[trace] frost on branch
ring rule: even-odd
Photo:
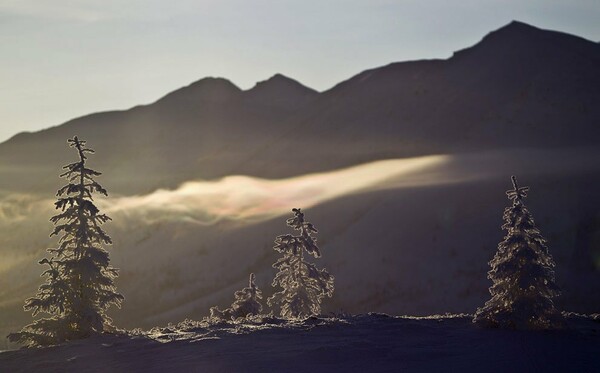
[[[506,192],[513,205],[506,208],[503,216],[505,223],[502,227],[507,233],[490,263],[491,269],[488,273],[488,277],[494,283],[489,290],[492,297],[476,312],[473,322],[484,326],[517,329],[545,329],[560,326],[560,314],[556,309],[552,299],[559,295],[560,291],[555,282],[554,268],[555,264],[549,252],[544,238],[536,227],[532,216],[523,201],[529,191],[529,187],[519,187],[516,178],[512,176],[513,189]]]
[[[25,311],[31,311],[34,317],[39,313],[49,314],[50,318],[41,318],[26,326],[19,333],[13,333],[8,336],[9,340],[29,346],[41,346],[57,344],[65,341],[87,337],[94,333],[100,333],[112,327],[110,318],[105,313],[110,305],[120,306],[124,296],[116,292],[114,281],[119,272],[109,264],[109,254],[102,246],[112,244],[112,240],[100,226],[111,219],[107,215],[101,214],[93,202],[92,194],[97,193],[107,196],[107,191],[93,179],[102,174],[86,167],[87,155],[95,152],[86,147],[86,142],[75,137],[68,140],[69,145],[77,151],[79,160],[62,167],[66,171],[59,176],[67,180],[67,184],[57,191],[55,207],[59,212],[49,220],[56,226],[50,236],[59,235],[58,247],[47,249],[51,257],[42,259],[38,264],[48,266],[41,276],[46,278],[46,282],[40,286],[36,295],[26,300],[24,307]]]
[[[255,283],[255,277],[254,273],[251,273],[249,279],[249,286],[240,290],[235,292],[235,300],[231,307],[226,309],[223,311],[216,307],[210,308],[211,318],[215,319],[228,320],[240,318],[244,318],[251,315],[255,316],[259,315],[262,310],[262,305],[259,300],[262,299],[262,293]]]
[[[305,252],[317,258],[321,256],[320,250],[316,243],[316,238],[311,235],[318,232],[312,224],[304,220],[304,213],[299,209],[292,209],[294,217],[287,219],[287,225],[298,231],[299,235],[283,234],[276,238],[274,249],[284,255],[272,265],[279,271],[272,282],[272,286],[282,288],[266,301],[271,306],[278,305],[281,309],[280,313],[282,317],[290,319],[307,317],[320,314],[322,299],[326,296],[332,297],[334,289],[334,278],[324,269],[318,269],[313,263],[307,262],[304,256]]]

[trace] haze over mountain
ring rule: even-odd
[[[307,216],[318,228],[324,264],[336,278],[336,294],[323,305],[325,311],[413,313],[471,312],[487,298],[486,266],[503,234],[499,228],[510,174],[516,174],[533,188],[528,202],[557,262],[557,281],[565,292],[558,305],[572,311],[599,312],[600,299],[591,295],[600,291],[600,198],[595,192],[600,186],[600,105],[600,44],[580,38],[515,22],[487,35],[478,45],[456,52],[450,59],[402,62],[367,70],[321,93],[279,74],[245,91],[223,78],[205,78],[164,96],[152,104],[119,111],[91,114],[42,131],[19,134],[0,145],[0,247],[5,259],[0,270],[0,314],[11,316],[0,327],[15,329],[31,318],[21,310],[24,298],[33,294],[40,282],[38,261],[48,246],[53,193],[62,183],[57,177],[61,166],[74,159],[65,139],[77,134],[99,153],[90,158],[90,166],[104,173],[102,182],[112,197],[101,205],[115,219],[108,228],[116,245],[110,249],[114,265],[122,270],[117,285],[126,298],[123,310],[112,313],[119,326],[148,326],[206,315],[209,306],[225,304],[251,271],[257,273],[257,282],[268,296],[275,254],[271,248],[274,237],[285,232],[283,212],[295,207],[308,208]],[[365,163],[357,169],[339,169]],[[378,160],[402,158],[381,164]]]

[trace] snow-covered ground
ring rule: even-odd
[[[518,331],[481,329],[471,323],[471,316],[464,315],[421,317],[393,317],[382,314],[369,314],[347,317],[311,318],[304,321],[288,323],[273,317],[255,322],[210,324],[206,322],[188,321],[162,328],[155,328],[147,332],[138,331],[125,335],[103,335],[50,348],[13,350],[0,353],[0,371],[5,372],[313,372],[427,372],[431,371],[518,372],[600,372],[600,317],[569,316],[566,329],[555,331]]]

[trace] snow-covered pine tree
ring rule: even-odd
[[[312,263],[306,261],[304,257],[304,251],[318,259],[321,255],[320,251],[312,234],[317,233],[316,228],[310,223],[304,220],[304,213],[299,209],[293,208],[294,217],[287,219],[286,224],[301,233],[295,236],[290,234],[281,235],[276,238],[274,249],[284,255],[274,263],[273,267],[279,270],[271,285],[283,289],[266,300],[269,306],[279,305],[281,309],[280,313],[282,317],[288,319],[303,318],[319,314],[321,309],[321,302],[324,297],[333,295],[334,287],[334,278],[324,269],[319,269]]]
[[[94,178],[102,174],[86,167],[87,154],[95,152],[86,147],[86,143],[76,136],[68,140],[68,144],[78,152],[79,160],[62,167],[66,171],[60,176],[68,180],[67,184],[58,190],[55,208],[61,212],[49,219],[56,226],[50,236],[59,235],[58,247],[48,249],[51,259],[45,258],[38,263],[50,267],[41,274],[46,277],[46,283],[40,286],[36,295],[26,300],[24,307],[25,311],[31,311],[34,317],[39,313],[50,314],[50,318],[41,318],[26,326],[19,332],[7,336],[12,341],[31,346],[41,346],[57,344],[65,341],[87,337],[94,333],[102,332],[111,327],[111,320],[105,313],[111,303],[119,307],[124,297],[116,291],[114,280],[119,272],[109,264],[109,254],[102,246],[112,244],[111,239],[100,226],[111,219],[107,215],[101,214],[93,202],[92,193],[97,192],[107,197],[107,191]]]
[[[255,283],[255,276],[252,272],[249,277],[249,283],[247,287],[235,292],[235,300],[231,307],[232,311],[232,315],[234,318],[243,317],[250,315],[259,315],[263,307],[259,300],[262,299],[262,293]]]
[[[561,293],[556,284],[554,270],[555,264],[548,250],[546,241],[536,227],[532,216],[523,201],[529,191],[529,187],[519,187],[515,176],[512,176],[513,189],[506,192],[508,198],[512,201],[512,205],[506,208],[503,216],[505,223],[502,228],[508,231],[494,257],[489,263],[492,269],[487,273],[493,284],[489,290],[492,297],[476,312],[473,322],[483,326],[490,327],[521,329],[545,329],[560,326],[560,313],[556,309],[552,299]]]
[[[255,277],[254,273],[251,273],[249,279],[249,286],[240,290],[235,292],[235,300],[231,307],[222,311],[217,307],[210,308],[211,318],[227,320],[242,318],[252,315],[259,315],[263,307],[259,300],[262,299],[262,293],[255,283]]]

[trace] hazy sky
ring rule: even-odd
[[[436,0],[302,0],[298,1],[270,0],[0,0],[0,142],[22,130],[35,130],[59,124],[80,115],[111,109],[125,109],[138,104],[150,103],[168,92],[206,76],[223,76],[245,89],[279,72],[318,90],[324,90],[363,70],[396,61],[427,58],[448,58],[454,51],[475,44],[488,32],[516,19],[541,27],[573,33],[600,42],[600,2],[596,0],[567,1],[563,0],[476,0],[458,1]]]

